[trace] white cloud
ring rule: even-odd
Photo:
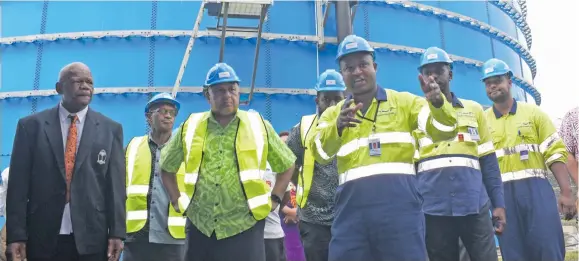
[[[537,62],[537,73],[534,84],[542,94],[542,109],[554,118],[562,117],[568,110],[579,105],[579,37],[577,10],[579,10],[579,1],[575,0],[550,1],[544,0],[527,0],[528,13],[527,20],[532,30],[533,42],[531,53]]]

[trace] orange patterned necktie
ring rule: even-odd
[[[77,136],[78,134],[77,129],[76,122],[78,118],[77,115],[69,115],[68,118],[71,119],[71,123],[68,132],[66,144],[65,155],[65,161],[66,183],[66,202],[68,203],[70,200],[70,190],[74,167],[77,148]]]

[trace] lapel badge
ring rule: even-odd
[[[105,164],[106,163],[106,159],[107,155],[106,151],[104,149],[100,151],[97,157],[97,163],[101,165]]]

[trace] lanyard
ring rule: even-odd
[[[370,119],[365,117],[359,112],[357,112],[357,116],[361,117],[364,120],[369,121],[373,123],[372,132],[375,132],[376,126],[377,115],[381,101],[379,101],[378,100],[377,105],[374,115],[373,119]]]

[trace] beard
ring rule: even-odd
[[[501,93],[501,94],[494,97],[491,97],[489,94],[488,98],[495,103],[502,103],[508,100],[509,98],[509,97],[508,93]]]

